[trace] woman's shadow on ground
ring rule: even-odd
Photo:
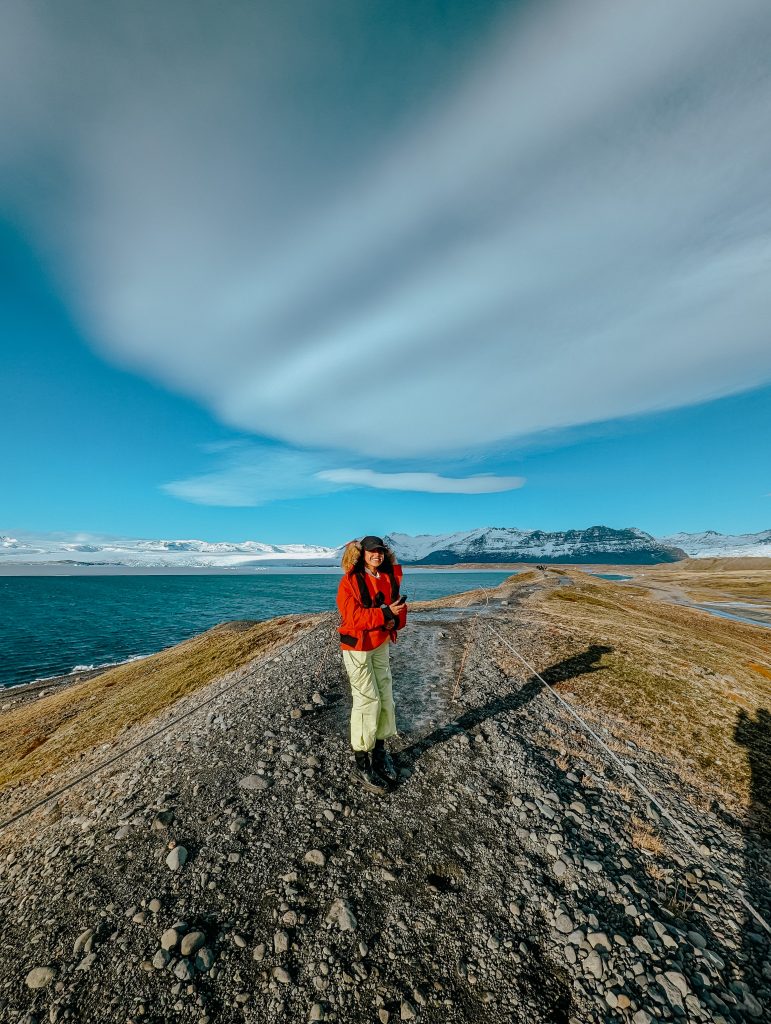
[[[602,666],[598,664],[603,655],[611,652],[614,648],[592,644],[587,650],[556,663],[546,669],[538,676],[532,675],[520,686],[510,693],[495,699],[480,707],[470,709],[399,751],[398,755],[400,766],[410,769],[427,750],[473,728],[483,722],[500,714],[519,710],[532,701],[544,688],[546,684],[552,685],[579,676],[600,670]]]

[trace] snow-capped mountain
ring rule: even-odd
[[[680,533],[660,539],[661,543],[681,548],[692,558],[721,557],[771,557],[771,529],[754,534],[732,535],[724,535],[711,530],[698,533]]]
[[[172,540],[160,539],[156,540],[57,534],[19,534],[18,537],[0,536],[0,562],[94,564],[136,567],[209,567],[246,566],[263,562],[320,562],[329,564],[338,557],[338,549],[310,544],[268,544],[255,541],[232,542],[210,542],[194,539]]]
[[[458,563],[531,562],[567,562],[617,564],[652,564],[690,557],[771,556],[771,530],[753,534],[730,536],[711,531],[658,538],[637,528],[613,529],[603,526],[557,532],[492,527],[439,535],[392,533],[385,538],[404,565],[448,565]],[[136,539],[84,534],[28,534],[0,535],[0,568],[3,564],[102,565],[140,567],[246,567],[267,564],[339,565],[342,548],[298,543],[280,545],[248,540],[240,542],[212,542],[195,539]]]
[[[660,562],[675,561],[686,556],[683,550],[660,541],[636,527],[617,530],[602,526],[595,526],[584,530],[570,530],[563,532],[550,532],[509,528],[486,528],[444,535],[420,535],[416,537],[398,533],[390,534],[387,539],[403,564],[450,564],[462,562],[561,562],[654,564]]]

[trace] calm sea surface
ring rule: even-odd
[[[334,610],[339,571],[293,572],[266,572],[254,575],[116,576],[0,577],[0,687],[12,685],[150,654],[186,639],[224,621],[239,619],[260,620],[284,614]],[[511,573],[502,572],[405,572],[402,588],[409,598],[423,600],[468,590],[478,585],[495,586]]]

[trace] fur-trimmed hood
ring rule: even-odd
[[[348,542],[345,547],[342,557],[341,564],[343,571],[347,574],[353,571],[360,566],[363,568],[363,553],[360,540],[356,539]],[[394,550],[384,543],[385,553],[384,565],[389,562],[393,566],[398,565]]]

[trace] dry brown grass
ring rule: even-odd
[[[541,591],[531,601],[528,611],[540,615],[542,623],[560,628],[566,640],[557,657],[574,656],[594,644],[611,648],[586,672],[561,684],[561,692],[575,703],[592,710],[619,740],[630,739],[652,752],[664,754],[677,767],[682,779],[722,797],[733,796],[747,807],[767,798],[758,779],[771,777],[771,732],[764,729],[771,706],[771,631],[632,593],[625,585],[609,581],[591,581],[582,573],[573,571],[573,586]]]
[[[0,789],[41,778],[76,760],[86,751],[111,740],[130,727],[150,720],[183,697],[285,642],[294,632],[315,621],[306,616],[303,622],[283,616],[263,623],[245,622],[225,623],[190,640],[142,660],[119,666],[81,683],[59,689],[43,697],[0,714]]]
[[[631,840],[632,844],[636,849],[645,854],[651,856],[660,856],[664,853],[666,848],[664,844],[648,823],[637,817],[633,816],[631,820]]]
[[[745,600],[763,602],[771,601],[771,559],[707,559],[676,563],[666,566],[647,567],[636,574],[636,585],[678,589],[695,601],[716,601]]]

